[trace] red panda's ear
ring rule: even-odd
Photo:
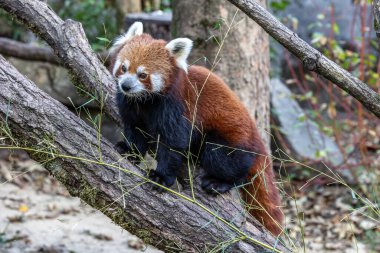
[[[191,39],[185,38],[178,38],[171,41],[166,45],[166,49],[169,51],[170,55],[174,57],[176,61],[176,63],[178,67],[183,69],[187,74],[187,67],[188,67],[187,63],[187,59],[189,55],[192,48],[193,43]]]
[[[143,33],[143,24],[140,22],[134,22],[132,25],[125,34],[121,35],[115,39],[115,41],[110,50],[111,52],[118,48],[129,40],[135,36],[140,35]]]

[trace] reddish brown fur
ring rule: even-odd
[[[265,148],[256,127],[247,110],[230,88],[217,76],[205,68],[198,66],[190,66],[187,74],[176,66],[174,58],[170,56],[165,46],[165,42],[161,40],[155,40],[147,34],[142,35],[134,37],[119,50],[119,57],[123,60],[127,59],[131,62],[129,72],[135,72],[137,67],[143,65],[149,73],[161,73],[165,78],[164,92],[170,88],[186,105],[185,117],[191,122],[195,113],[195,125],[202,131],[215,130],[228,141],[232,147],[243,147],[257,154],[255,161],[247,176],[249,180],[254,179],[241,193],[248,206],[248,211],[275,235],[280,234],[283,221],[283,215],[280,209],[280,197],[274,182],[274,174]],[[179,87],[168,87],[179,77]],[[144,84],[149,90],[149,78]]]
[[[198,98],[196,116],[196,125],[205,132],[209,130],[217,130],[229,142],[231,146],[243,146],[257,154],[254,164],[249,172],[248,177],[249,180],[253,179],[251,184],[247,186],[241,191],[243,198],[248,205],[249,212],[264,225],[270,231],[275,235],[281,234],[281,226],[283,222],[283,215],[280,209],[281,202],[278,191],[274,183],[274,175],[269,158],[264,145],[260,137],[255,124],[252,120],[247,110],[240,101],[237,96],[219,77],[212,73],[208,69],[198,66],[190,66],[187,77],[183,74],[183,85],[181,95],[187,106],[187,116],[191,121],[194,114],[197,95],[202,90]]]

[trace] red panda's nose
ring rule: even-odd
[[[137,80],[135,76],[129,75],[125,75],[125,77],[124,75],[120,81],[119,79],[120,87],[123,91],[127,93],[128,92],[134,87]]]
[[[132,86],[127,83],[123,83],[121,86],[121,88],[122,88],[124,92],[126,92],[130,91],[132,87],[130,87]]]

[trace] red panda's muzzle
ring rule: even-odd
[[[137,95],[146,90],[144,86],[137,78],[135,74],[131,74],[127,73],[126,74],[119,76],[118,80],[119,88],[124,94],[132,96]]]

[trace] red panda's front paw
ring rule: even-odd
[[[233,185],[229,183],[227,183],[217,179],[206,177],[204,177],[201,184],[202,188],[208,193],[214,195],[221,194],[227,192],[232,188],[233,188]]]
[[[116,143],[114,147],[117,152],[122,155],[124,155],[130,153],[130,149],[124,141],[119,141],[121,142]]]
[[[162,173],[158,172],[155,170],[151,170],[148,174],[149,179],[155,182],[168,188],[172,186],[174,183],[176,179],[176,177],[174,176],[163,175]],[[157,185],[152,183],[152,188],[160,192],[163,192],[164,190],[163,188]]]
[[[118,142],[114,147],[118,153],[124,156],[125,155],[127,155],[127,158],[131,163],[135,165],[139,163],[140,161],[139,157],[137,155],[133,154],[132,150],[127,146],[125,142],[121,141],[122,142]]]

